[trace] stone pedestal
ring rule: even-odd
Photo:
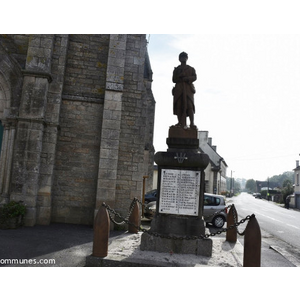
[[[200,236],[205,234],[205,226],[203,218],[203,203],[205,180],[204,176],[204,171],[209,162],[209,156],[199,152],[199,141],[197,137],[197,128],[192,128],[184,129],[180,127],[172,126],[169,131],[169,135],[167,139],[168,148],[167,152],[157,152],[153,158],[158,166],[158,199],[156,205],[156,214],[151,224],[150,233],[144,233],[141,240],[141,250],[164,252],[169,252],[210,256],[212,251],[212,241],[209,239],[185,239],[194,236]],[[160,236],[171,236],[176,238],[164,238]],[[156,235],[150,234],[152,233],[157,233]]]
[[[145,251],[154,251],[164,253],[188,254],[191,254],[212,257],[212,239],[202,239],[186,240],[184,239],[180,240],[168,239],[154,236],[144,233],[141,237],[141,243],[140,250]]]

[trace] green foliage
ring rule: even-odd
[[[249,192],[253,193],[256,192],[256,181],[254,179],[250,179],[248,180],[247,180],[246,184],[246,188]]]
[[[3,205],[0,209],[0,227],[1,229],[5,229],[16,228],[23,225],[23,218],[26,212],[26,206],[21,202],[12,201],[8,203]]]
[[[290,171],[288,172],[284,172],[284,173],[279,175],[275,175],[269,178],[269,182],[273,182],[277,183],[279,187],[284,187],[284,184],[287,180],[291,182],[294,182],[294,172],[290,172]]]
[[[4,206],[0,207],[0,222],[2,223],[9,219],[21,216],[23,217],[25,215],[26,211],[26,207],[21,201],[19,202],[12,201],[8,203],[3,205]]]
[[[285,200],[287,196],[293,194],[294,190],[293,185],[288,179],[286,182],[285,180],[285,184],[282,190],[281,189],[283,200]]]

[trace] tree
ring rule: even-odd
[[[284,202],[287,196],[293,194],[294,191],[292,182],[288,179],[284,181],[282,190],[281,191],[283,199],[283,203]]]
[[[239,182],[235,181],[234,180],[234,184],[233,188],[234,194],[236,194],[240,192],[241,190],[241,186]]]
[[[283,188],[290,186],[294,185],[293,184],[293,183],[290,179],[286,179],[286,181],[285,179],[282,185]]]
[[[253,193],[256,192],[256,181],[254,179],[250,179],[248,180],[247,180],[246,184],[246,188],[249,192]]]
[[[290,180],[288,181],[293,182],[294,178],[294,172],[288,171],[279,175],[275,175],[269,178],[270,183],[271,182],[275,182],[277,183],[279,187],[284,187],[284,183],[286,180]]]

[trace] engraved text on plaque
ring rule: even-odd
[[[197,216],[198,212],[200,189],[200,171],[185,170],[167,169],[161,169],[161,184],[160,188],[159,209],[159,213],[187,215]]]

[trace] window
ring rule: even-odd
[[[220,198],[206,195],[204,195],[204,205],[207,206],[218,206],[220,203]]]
[[[215,204],[216,206],[220,204],[220,198],[215,198]]]

